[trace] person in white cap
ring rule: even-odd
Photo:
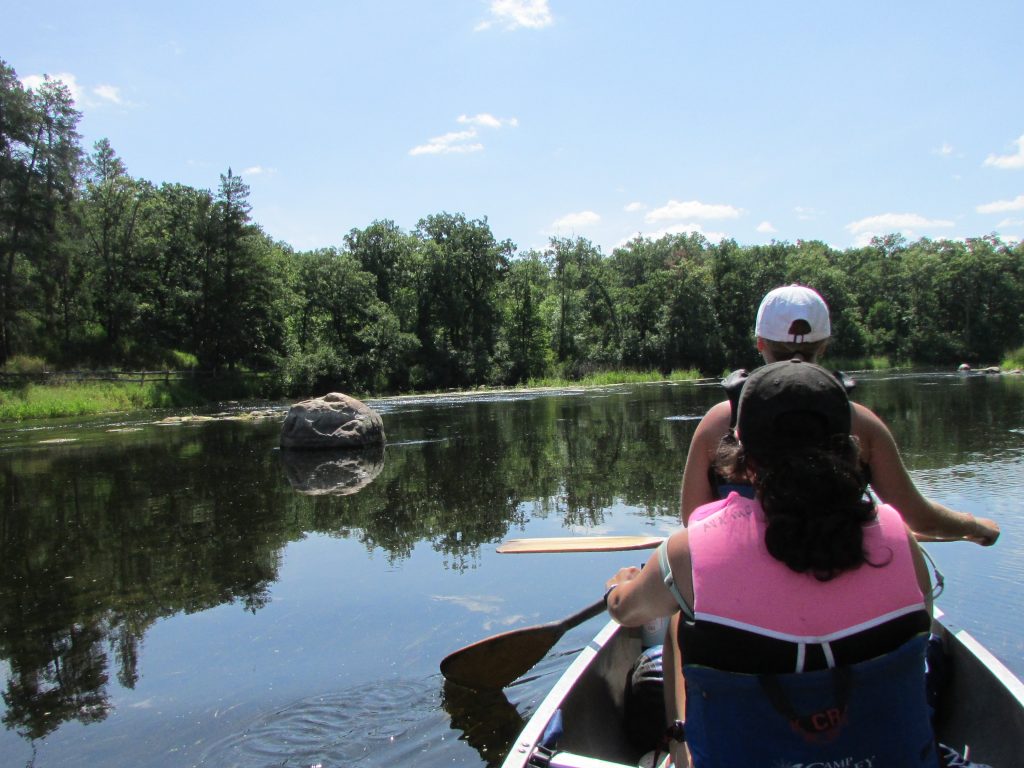
[[[851,403],[853,410],[853,434],[859,440],[861,460],[869,474],[871,487],[880,500],[899,509],[906,522],[919,538],[970,541],[986,546],[995,543],[1001,531],[994,521],[951,509],[922,495],[908,474],[890,430],[876,414],[861,404]],[[827,347],[831,332],[828,306],[817,292],[805,286],[789,285],[772,290],[763,298],[757,313],[755,328],[757,347],[766,363],[795,358],[817,363]],[[727,400],[712,407],[704,416],[695,431],[688,452],[681,492],[681,513],[684,525],[697,507],[715,500],[720,495],[712,480],[712,466],[721,439],[730,433],[734,420],[732,403]]]

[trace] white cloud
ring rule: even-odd
[[[943,142],[942,146],[932,151],[936,154],[945,157],[952,156],[954,149],[951,144],[947,142]]]
[[[871,231],[881,231],[887,233],[898,231],[905,231],[941,228],[946,228],[954,226],[954,222],[940,219],[928,219],[917,214],[906,214],[886,213],[858,220],[847,225],[846,229],[855,234]]]
[[[572,230],[584,229],[595,225],[600,222],[601,218],[597,213],[588,210],[579,212],[570,213],[563,216],[552,223],[551,229],[555,231]]]
[[[518,127],[518,122],[517,118],[498,118],[487,113],[483,113],[472,116],[462,115],[457,118],[457,123],[497,129],[503,126]]]
[[[73,99],[77,105],[81,102],[82,92],[82,87],[78,84],[76,76],[70,73],[59,73],[52,75],[31,75],[21,78],[22,84],[27,88],[35,90],[39,88],[47,77],[51,80],[58,80],[64,83],[67,87]]]
[[[91,92],[101,100],[120,105],[124,103],[118,87],[104,84],[94,87]]]
[[[467,153],[482,151],[484,147],[482,143],[471,141],[477,137],[477,132],[474,128],[466,131],[452,132],[428,139],[427,143],[416,146],[409,150],[409,155]]]
[[[741,214],[741,210],[729,205],[721,204],[708,204],[697,201],[688,201],[682,202],[670,200],[667,204],[650,212],[646,215],[645,220],[650,223],[669,220],[702,219],[719,219],[736,218]]]
[[[108,84],[102,84],[89,88],[80,84],[74,74],[68,73],[60,73],[48,76],[50,80],[62,82],[67,88],[77,108],[81,109],[99,106],[105,104],[126,105],[119,87]],[[22,84],[26,87],[34,90],[39,88],[46,79],[47,75],[29,75],[21,79]]]
[[[1013,200],[996,201],[989,203],[976,206],[976,211],[983,214],[1002,213],[1013,211],[1024,210],[1024,195],[1019,195]]]
[[[518,127],[518,119],[514,117],[510,118],[498,118],[486,112],[471,116],[463,114],[456,118],[456,122],[470,126],[467,130],[450,132],[430,139],[424,144],[416,146],[409,150],[410,155],[469,153],[482,151],[485,147],[478,139],[478,127],[498,129],[504,126]]]
[[[274,168],[268,168],[258,165],[256,165],[243,169],[240,175],[245,176],[272,175],[276,172]]]
[[[646,205],[640,202],[631,202],[624,207],[625,212],[638,212],[646,209]]]
[[[773,234],[777,232],[777,229],[768,221],[762,221],[756,228],[756,232],[767,234]]]
[[[910,239],[915,239],[925,232],[953,227],[955,222],[941,219],[929,219],[918,214],[904,213],[885,213],[858,220],[846,225],[846,229],[855,235],[854,245],[858,247],[869,245],[872,238],[898,232]]]
[[[705,231],[700,223],[680,223],[669,225],[653,231],[643,232],[636,232],[616,244],[612,249],[624,247],[638,238],[645,238],[652,241],[656,241],[668,235],[687,234],[695,233],[704,236],[709,242],[716,243],[730,236],[724,232],[712,231]]]
[[[481,31],[488,29],[497,24],[502,25],[505,29],[512,30],[519,28],[539,29],[552,25],[554,20],[548,5],[548,0],[492,0],[490,7],[491,17],[477,25],[476,30]]]
[[[813,208],[804,206],[795,206],[794,212],[799,220],[804,221],[812,220],[819,216],[821,212]]]
[[[471,612],[488,613],[492,613],[497,612],[501,607],[504,600],[500,597],[489,595],[433,595],[431,599],[441,602],[448,602],[466,609]]]
[[[1017,151],[1015,154],[998,156],[993,154],[989,155],[984,162],[984,165],[1005,169],[1024,169],[1024,134],[1014,142],[1017,146]]]
[[[1017,227],[1024,227],[1024,219],[1018,219],[1008,218],[1003,220],[997,224],[997,228],[1001,228],[999,229],[1010,227],[1016,228]]]

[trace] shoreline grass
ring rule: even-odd
[[[908,369],[914,367],[909,364],[893,363],[888,356],[877,356],[858,358],[848,358],[830,357],[826,355],[822,362],[825,368],[847,371],[872,371]]]
[[[695,381],[703,377],[699,371],[692,370],[674,371],[667,375],[655,370],[647,371],[633,371],[629,370],[596,372],[577,379],[556,376],[540,378],[531,378],[526,383],[513,387],[519,389],[600,386],[635,383],[650,383],[664,381]]]
[[[259,397],[255,392],[232,391],[222,387],[217,392],[201,389],[185,383],[153,381],[144,383],[120,382],[82,382],[58,384],[32,384],[10,389],[0,389],[0,423],[52,418],[82,417],[124,411],[213,406],[218,402]],[[692,381],[701,378],[699,371],[674,371],[668,377],[657,371],[609,371],[594,373],[579,379],[556,377],[532,379],[524,384],[500,389],[514,390],[548,388],[591,387],[663,381]],[[374,399],[373,395],[363,393],[363,399]]]
[[[50,385],[30,384],[14,389],[0,390],[0,422],[95,415],[109,412],[195,406],[205,403],[206,399],[197,394],[188,395],[179,387],[172,387],[162,382],[143,383],[83,382],[82,383]]]
[[[1024,370],[1024,346],[1012,351],[1005,357],[1000,366],[1002,370]]]

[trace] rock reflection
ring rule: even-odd
[[[384,466],[384,446],[380,445],[363,449],[349,449],[306,451],[282,449],[280,453],[288,481],[292,488],[300,494],[315,496],[326,495],[345,496],[357,493],[372,482],[380,473]]]

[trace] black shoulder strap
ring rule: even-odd
[[[738,401],[744,384],[748,376],[748,371],[745,369],[738,369],[727,376],[721,383],[726,392],[731,407],[729,428],[731,430],[735,428],[738,414]]]
[[[842,385],[848,394],[856,387],[856,380],[848,374],[842,371],[834,370],[832,372]]]

